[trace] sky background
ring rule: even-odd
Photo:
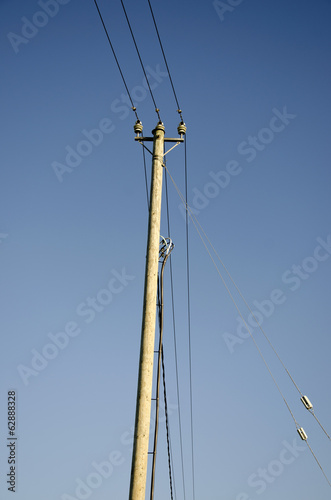
[[[17,500],[128,499],[131,462],[131,429],[134,421],[148,214],[141,146],[134,141],[134,115],[126,104],[125,90],[92,0],[72,0],[49,4],[32,0],[0,0],[2,143],[0,245],[1,291],[1,500],[12,498],[5,481],[8,472],[7,391],[17,391]],[[262,316],[264,329],[301,390],[313,402],[316,414],[331,433],[330,379],[331,270],[330,121],[330,21],[330,0],[228,1],[226,11],[208,2],[169,1],[152,3],[187,129],[188,201],[252,309],[278,294],[279,303]],[[190,224],[191,322],[195,482],[195,499],[225,500],[330,499],[330,488],[305,444],[298,437],[293,420],[251,340],[238,337],[238,315],[192,224]],[[172,256],[186,499],[192,498],[189,390],[185,223],[179,197],[168,178],[171,236],[175,244]],[[166,130],[166,137],[176,137],[179,118],[147,3],[127,0],[126,6]],[[143,76],[119,1],[98,2],[146,133],[149,137],[158,120],[151,100],[143,86]],[[330,442],[299,400],[299,395],[257,328],[254,335],[300,426],[304,427],[310,444],[330,479]],[[176,498],[183,499],[169,271],[165,271],[165,320],[164,341]],[[169,498],[164,420],[162,411],[155,498],[162,500]],[[184,189],[184,146],[180,146],[168,155],[167,167],[183,193]],[[105,478],[95,475],[98,464],[111,460],[113,465]],[[51,337],[66,329],[72,337],[58,335],[67,346],[55,349]],[[161,234],[168,237],[166,207],[163,203]],[[98,297],[105,302],[93,312],[86,300]],[[216,186],[213,175],[223,180],[228,167],[227,186]],[[248,138],[258,137],[257,147],[248,152]],[[33,357],[46,351],[51,359],[37,362]],[[304,271],[295,277],[293,266],[304,266]],[[106,290],[109,283],[113,290],[111,303]],[[94,144],[85,142],[93,129]],[[244,318],[250,314],[240,302]],[[59,163],[66,171],[56,174]],[[85,156],[72,156],[77,149]]]

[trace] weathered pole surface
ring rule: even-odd
[[[150,422],[153,374],[154,349],[156,316],[157,285],[159,250],[161,209],[164,141],[164,134],[165,130],[163,124],[159,123],[153,131],[153,157],[150,202],[147,249],[146,262],[144,294],[142,326],[140,354],[136,410],[135,425],[130,487],[129,500],[145,500]]]

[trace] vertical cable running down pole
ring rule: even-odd
[[[193,401],[192,378],[192,363],[191,340],[191,324],[190,301],[190,296],[189,263],[189,239],[188,222],[189,224],[188,213],[186,209],[186,246],[187,268],[187,300],[188,322],[189,346],[189,374],[190,396],[191,433],[192,459],[192,478],[193,496],[193,500],[195,500],[195,476],[194,469],[195,471],[194,462],[194,443],[193,420]],[[187,205],[188,196],[187,161],[187,156],[186,137],[184,146],[185,148],[185,191],[186,207]]]
[[[173,500],[173,491],[175,494],[176,499],[175,479],[172,473],[173,465],[172,453],[171,448],[170,438],[169,423],[168,415],[167,396],[166,392],[165,371],[164,355],[164,351],[162,348],[162,370],[163,378],[164,400],[165,413],[166,425],[167,444],[168,456],[168,462],[169,476],[170,492],[171,500]]]
[[[158,352],[158,364],[157,368],[156,391],[156,408],[155,423],[154,436],[153,455],[152,468],[151,481],[150,500],[153,500],[154,496],[155,473],[156,459],[157,441],[158,435],[159,413],[160,380],[161,370],[161,363],[163,351],[163,280],[164,270],[165,264],[170,253],[173,248],[173,244],[170,240],[168,249],[163,258],[160,275],[158,295],[159,299],[159,322],[160,330]],[[161,256],[162,259],[162,253]]]
[[[186,500],[185,476],[184,465],[183,450],[182,427],[180,397],[179,378],[178,367],[177,344],[176,332],[175,315],[174,297],[173,286],[173,281],[172,262],[171,255],[169,260],[170,274],[170,285],[171,289],[172,311],[173,335],[174,346],[175,366],[176,377],[177,399],[178,410],[179,432],[180,447],[181,463],[182,479],[183,495],[183,500]],[[171,238],[170,223],[169,208],[168,197],[167,176],[166,159],[165,161],[165,184],[166,202],[167,216],[168,234]]]

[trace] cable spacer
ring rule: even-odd
[[[311,410],[313,407],[312,403],[310,401],[307,396],[306,397],[305,395],[301,397],[301,400],[304,405],[307,408],[305,409]]]

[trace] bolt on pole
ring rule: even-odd
[[[157,285],[159,249],[161,209],[163,166],[164,138],[165,127],[159,122],[153,132],[153,156],[150,201],[148,233],[145,278],[142,326],[140,355],[134,437],[131,472],[129,500],[145,500],[149,438],[153,373],[154,350],[156,314]]]

